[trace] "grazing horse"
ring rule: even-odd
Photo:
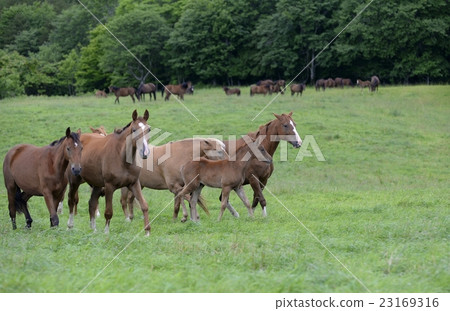
[[[231,190],[235,191],[244,203],[248,210],[249,215],[253,216],[253,211],[242,187],[245,180],[245,175],[246,169],[253,159],[264,162],[267,167],[272,163],[272,158],[262,146],[252,141],[251,143],[241,148],[237,151],[235,160],[230,159],[220,160],[211,160],[204,158],[197,160],[190,161],[181,168],[181,174],[185,185],[176,197],[176,203],[179,209],[180,202],[185,195],[192,193],[190,204],[191,220],[195,222],[198,221],[198,214],[196,208],[197,201],[202,189],[205,185],[214,188],[222,188],[221,210],[218,219],[220,221],[223,215],[224,210],[229,205],[228,201]],[[245,159],[249,153],[251,158]],[[253,152],[256,148],[257,153]]]
[[[71,132],[67,127],[65,136],[47,146],[39,147],[27,144],[16,145],[6,153],[3,165],[4,180],[8,195],[9,206],[9,211],[13,229],[17,229],[16,222],[16,212],[24,213],[26,218],[27,228],[31,228],[32,219],[28,210],[27,201],[33,196],[43,196],[50,214],[50,223],[51,227],[59,225],[59,219],[57,215],[57,207],[59,202],[62,201],[68,181],[66,174],[67,167],[73,175],[78,176],[81,171],[81,159],[83,146],[80,140],[80,130],[76,133]]]
[[[116,98],[115,102],[120,103],[119,98],[119,97],[130,96],[131,96],[134,104],[135,102],[134,95],[136,90],[134,89],[136,88],[130,87],[121,88],[114,86],[110,86],[109,88],[110,92],[114,93],[116,97]]]
[[[179,193],[184,185],[180,170],[183,165],[192,160],[201,157],[206,157],[210,159],[223,159],[228,156],[225,150],[225,146],[223,142],[214,138],[190,138],[172,142],[159,146],[150,146],[150,157],[145,161],[139,177],[141,186],[157,190],[165,190],[167,189],[175,195]],[[121,203],[126,219],[133,219],[133,206],[134,196],[130,195],[126,188],[122,188]],[[186,221],[188,216],[186,208],[182,200],[183,214],[182,222]],[[176,219],[179,211],[174,205],[174,220]],[[129,208],[127,212],[127,200]],[[202,208],[206,208],[201,204]]]
[[[291,96],[293,96],[296,92],[298,97],[299,94],[302,95],[302,92],[306,89],[306,85],[302,83],[298,84],[292,84],[290,88],[291,90]]]
[[[162,90],[162,96],[164,96],[164,92],[166,93],[164,100],[169,100],[169,98],[171,94],[176,95],[182,100],[184,99],[184,94],[193,94],[194,90],[194,88],[191,82],[183,82],[183,83],[176,85],[166,85]]]
[[[317,91],[321,90],[319,89],[322,88],[324,92],[325,90],[326,84],[326,80],[322,79],[320,79],[316,81],[315,86],[316,91]]]
[[[292,111],[288,114],[274,114],[275,119],[259,127],[258,131],[247,133],[248,136],[257,141],[261,141],[261,145],[267,150],[268,154],[272,157],[278,147],[280,140],[287,140],[293,147],[298,148],[302,145],[302,141],[296,129],[296,124],[292,118]],[[261,167],[261,165],[259,161],[252,160],[246,171],[244,185],[250,184],[254,192],[252,207],[254,210],[259,201],[262,208],[263,216],[267,216],[266,207],[266,201],[262,193],[262,191],[274,169],[273,163],[268,166]],[[224,141],[228,154],[232,157],[236,151],[243,147],[246,143],[244,139],[242,138],[236,141]],[[234,216],[235,211],[229,203],[228,208]]]
[[[106,98],[107,96],[106,92],[102,90],[97,90],[95,94],[95,95],[97,98],[104,97]]]
[[[264,96],[270,92],[270,86],[267,84],[263,84],[259,86],[257,85],[252,85],[250,88],[250,96],[252,96],[255,94],[264,94]]]
[[[334,88],[336,85],[335,81],[331,78],[328,78],[326,81],[326,87],[329,88]]]
[[[353,87],[354,86],[351,80],[352,79],[342,79],[342,85],[345,86],[349,86]]]
[[[231,89],[227,87],[223,87],[224,92],[225,90],[226,95],[230,95],[237,94],[235,95],[240,96],[241,92],[239,88],[231,88]]]
[[[378,77],[377,76],[373,76],[371,77],[370,86],[370,91],[374,92],[375,90],[378,91],[378,87],[380,83],[380,81]]]
[[[343,88],[343,79],[338,77],[334,79],[335,85],[335,87],[338,87]]]
[[[150,94],[150,102],[153,94],[154,100],[156,100],[156,85],[152,83],[149,83],[145,84],[142,82],[137,89],[136,93],[136,97],[137,97],[139,101],[141,97],[141,94],[143,99],[145,102],[145,95],[146,93]]]
[[[359,79],[357,80],[357,84],[361,89],[366,87],[370,87],[370,81],[363,81]]]
[[[261,80],[256,83],[257,86],[261,86],[266,85],[273,86],[275,84],[273,80],[268,79],[266,80]]]
[[[90,223],[92,230],[96,230],[95,213],[99,197],[104,191],[106,206],[104,215],[106,220],[105,233],[109,233],[110,222],[113,214],[112,204],[114,191],[119,188],[126,187],[131,190],[136,197],[141,207],[144,218],[144,228],[148,236],[150,232],[150,225],[148,215],[148,205],[142,194],[139,176],[141,169],[139,166],[138,158],[145,159],[149,156],[149,151],[147,137],[151,127],[147,123],[149,116],[147,109],[143,117],[139,117],[136,110],[132,113],[132,121],[122,129],[103,137],[97,134],[85,134],[81,136],[81,142],[83,143],[84,149],[81,161],[83,166],[83,170],[79,176],[70,178],[69,186],[68,202],[70,213],[68,223],[69,228],[73,228],[75,195],[81,183],[86,182],[93,188],[89,202]]]

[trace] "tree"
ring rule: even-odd
[[[0,50],[0,99],[7,97],[17,96],[25,94],[23,82],[23,77],[25,69],[26,58],[15,51],[11,53],[4,50]]]
[[[72,95],[76,95],[76,90],[75,86],[76,82],[76,74],[80,57],[77,51],[78,49],[75,48],[68,54],[65,57],[59,64],[58,68],[59,70],[58,75],[58,79],[61,85],[66,85],[67,89],[66,94]]]

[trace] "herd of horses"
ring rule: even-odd
[[[351,80],[352,79],[340,78],[339,77],[334,79],[330,78],[326,79],[320,79],[316,81],[315,86],[316,91],[323,90],[324,92],[326,88],[335,88],[354,87],[354,85]],[[362,89],[369,86],[370,92],[377,91],[380,84],[380,79],[376,76],[372,76],[370,81],[363,81],[358,79],[356,84]]]
[[[180,204],[183,208],[183,222],[187,220],[188,214],[184,201],[189,201],[191,221],[197,222],[199,218],[196,208],[197,203],[209,214],[200,192],[204,186],[221,188],[221,207],[218,219],[222,218],[225,208],[236,218],[239,214],[229,202],[230,191],[235,191],[248,209],[248,213],[251,217],[259,202],[265,217],[267,203],[262,192],[274,169],[272,158],[281,140],[285,140],[298,149],[302,143],[291,114],[274,114],[274,119],[237,140],[223,141],[213,138],[191,138],[170,142],[161,146],[153,146],[148,143],[150,129],[148,110],[141,117],[134,109],[130,123],[108,135],[103,127],[96,129],[91,128],[92,133],[72,132],[68,127],[64,136],[44,147],[22,144],[12,147],[6,154],[3,165],[4,178],[8,196],[8,207],[13,229],[17,228],[16,213],[24,213],[26,221],[26,228],[31,228],[32,221],[27,202],[32,196],[43,196],[50,215],[50,227],[59,226],[58,207],[63,199],[67,186],[69,211],[68,228],[73,228],[77,206],[79,202],[78,191],[81,184],[86,183],[91,186],[91,195],[88,202],[91,228],[96,231],[96,213],[100,196],[105,196],[105,233],[109,233],[113,209],[113,194],[117,189],[121,189],[121,203],[126,219],[133,219],[133,202],[136,197],[143,213],[145,234],[150,235],[150,225],[148,211],[149,207],[142,193],[142,187],[159,190],[170,190],[174,195],[174,221],[178,218]],[[249,183],[253,191],[253,200],[251,205],[242,188]]]

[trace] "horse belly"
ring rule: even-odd
[[[21,145],[10,153],[8,153],[9,157],[9,170],[12,177],[14,181],[20,189],[28,194],[33,195],[41,195],[41,188],[39,175],[38,171],[40,162],[39,157],[35,155],[33,151],[38,150],[38,147],[33,146],[29,145]]]

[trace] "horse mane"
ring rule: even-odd
[[[120,134],[125,130],[131,125],[131,121],[130,123],[126,125],[126,126],[121,129],[115,129],[114,132],[116,134]]]
[[[269,127],[273,121],[273,120],[265,124],[260,126],[257,132],[256,133],[255,137],[259,137],[262,133],[264,136],[267,132]]]
[[[80,138],[78,134],[74,132],[72,132],[71,131],[70,136],[74,141],[75,143],[80,144]],[[61,144],[66,138],[66,136],[64,136],[57,140],[53,141],[49,146],[55,146]]]

